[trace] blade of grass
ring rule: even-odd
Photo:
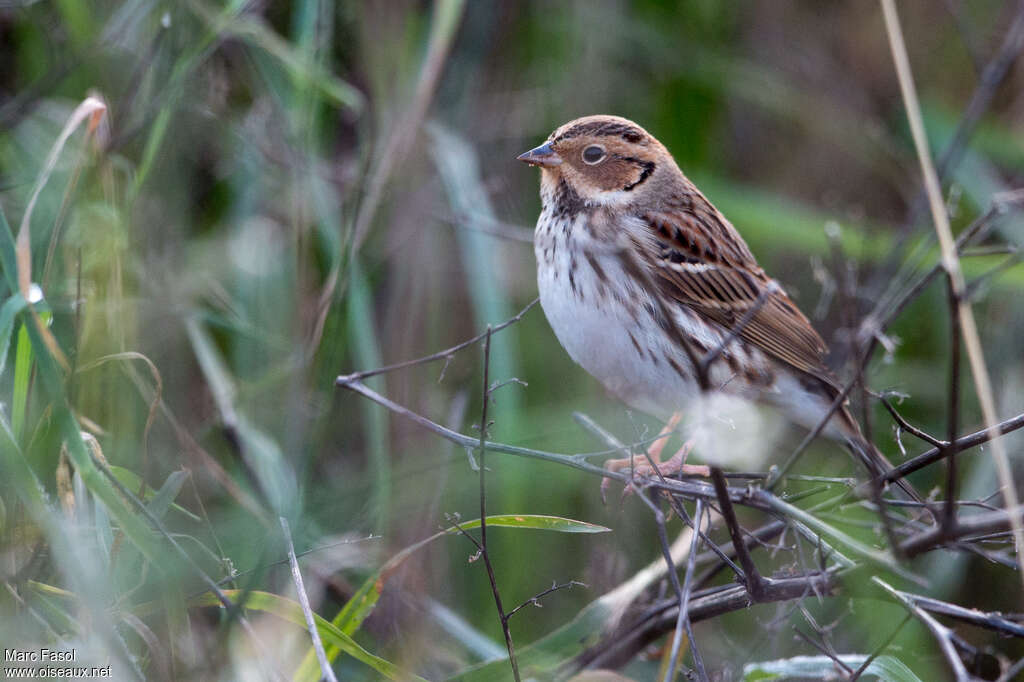
[[[148,177],[167,132],[172,116],[176,109],[184,89],[184,83],[192,72],[212,51],[219,35],[214,31],[208,29],[191,47],[176,59],[171,73],[167,78],[163,89],[164,99],[156,116],[149,128],[149,132],[136,170],[133,184],[128,194],[127,205],[131,206]],[[238,19],[247,4],[247,0],[231,0],[217,15],[218,22],[229,22]]]
[[[365,650],[348,635],[334,625],[317,614],[313,614],[316,627],[323,641],[328,643],[370,667],[388,679],[399,681],[414,680],[425,682],[422,678],[403,670],[394,664]],[[247,592],[246,608],[272,614],[301,628],[305,627],[305,618],[300,604],[294,601],[275,594],[262,591]],[[191,607],[221,606],[215,594],[205,593],[188,601]],[[145,616],[158,608],[154,602],[138,605],[133,611],[138,616]],[[235,601],[243,596],[243,590],[225,590],[224,594]]]
[[[30,226],[32,213],[39,195],[47,183],[55,167],[61,152],[70,136],[83,121],[89,120],[89,133],[95,130],[106,111],[106,106],[100,99],[91,96],[82,101],[72,113],[51,149],[37,178],[21,221],[16,240],[16,247],[18,270],[18,288],[26,300],[32,300],[30,289],[32,278],[31,247],[31,231]]]
[[[349,84],[338,78],[300,51],[295,50],[290,44],[271,29],[257,14],[246,13],[233,16],[218,12],[199,0],[192,0],[186,5],[207,24],[211,33],[221,38],[229,36],[266,51],[280,61],[296,80],[317,90],[334,103],[358,113],[363,109],[365,103],[361,92]]]
[[[109,471],[127,488],[133,490],[138,490],[141,486],[141,478],[131,470],[115,465],[108,465]],[[173,502],[168,507],[184,515],[194,522],[200,522],[201,518],[194,514],[187,509]],[[147,487],[143,499],[144,501],[149,502],[157,495],[157,491]],[[186,472],[173,472],[171,476]]]
[[[30,305],[20,315],[36,358],[36,363],[42,385],[51,404],[53,423],[58,427],[76,469],[89,490],[105,504],[125,533],[147,558],[160,570],[160,551],[151,530],[135,515],[93,464],[83,439],[81,430],[68,405],[61,365],[53,354],[44,333],[53,341],[52,337]],[[15,241],[1,209],[0,212],[0,258],[5,266],[5,275],[13,289],[16,285],[15,278],[19,276],[18,272],[7,267],[14,261]]]
[[[373,610],[389,577],[415,552],[441,537],[480,527],[480,519],[474,520],[459,523],[459,528],[453,527],[443,530],[405,548],[393,556],[365,580],[332,621],[333,625],[348,635],[354,634]],[[488,527],[503,527],[542,530],[570,533],[594,533],[611,532],[609,528],[581,521],[548,515],[488,515]],[[318,680],[319,666],[311,650],[293,675],[294,679],[301,682],[314,682]],[[333,661],[339,653],[339,648],[331,646],[326,651],[329,662]]]
[[[366,432],[370,474],[372,481],[371,507],[376,531],[383,534],[389,530],[389,510],[392,504],[392,477],[390,455],[389,421],[387,412],[380,406],[364,402],[361,407]],[[350,267],[351,282],[347,310],[347,331],[357,366],[376,367],[384,364],[379,351],[381,346],[376,333],[376,321],[374,316],[369,285],[357,259],[353,258]],[[383,377],[371,379],[378,387],[383,387]]]
[[[0,376],[5,370],[7,356],[12,338],[14,333],[15,323],[15,318],[27,304],[25,300],[20,293],[14,292],[0,307]]]
[[[466,216],[468,220],[485,222],[496,220],[489,196],[482,184],[482,176],[474,150],[467,140],[433,122],[428,128],[433,144],[432,154],[448,196],[448,200],[455,215]],[[476,328],[483,328],[509,318],[515,313],[501,280],[505,268],[494,237],[478,230],[467,229],[455,231],[468,275],[466,286],[472,301]],[[494,337],[490,358],[490,373],[496,380],[503,381],[516,376],[518,351],[514,329],[512,334],[507,333]],[[521,407],[520,391],[505,389],[497,402],[495,419],[506,428],[513,428]]]
[[[240,450],[243,463],[252,470],[264,494],[277,512],[282,513],[290,508],[297,500],[297,483],[293,472],[275,441],[249,421],[245,416],[236,409],[236,391],[233,380],[212,339],[196,318],[192,317],[186,321],[186,331],[194,352],[218,410],[223,426]]]
[[[837,667],[834,661],[826,656],[798,656],[786,659],[746,664],[743,669],[743,682],[752,682],[764,680],[805,679],[830,680],[836,679]],[[879,679],[894,682],[921,682],[920,678],[900,660],[890,656],[880,656],[871,662],[863,672],[862,677],[875,676]],[[839,660],[855,670],[867,660],[867,655],[856,654],[840,655]]]
[[[19,329],[15,353],[14,379],[11,408],[11,419],[13,431],[19,442],[23,442],[25,431],[25,417],[28,405],[33,357],[32,347],[29,341],[26,325],[22,324]]]
[[[366,187],[365,198],[360,206],[353,232],[353,249],[357,251],[367,235],[392,171],[404,161],[411,145],[427,113],[464,11],[465,0],[438,0],[434,5],[430,36],[428,40],[427,50],[410,105],[404,108],[404,114],[382,138],[384,147],[374,166]]]

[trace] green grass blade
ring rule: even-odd
[[[186,471],[175,471],[169,475],[160,489],[153,498],[147,505],[150,512],[157,518],[162,519],[166,514],[171,505],[176,498],[189,475]]]
[[[141,487],[142,480],[137,474],[125,468],[114,465],[109,465],[107,467],[112,475],[129,490],[138,491]],[[193,521],[200,522],[200,518],[185,508],[173,502],[169,507],[186,516]],[[144,501],[149,502],[156,496],[157,491],[147,485],[144,496]]]
[[[373,610],[388,578],[411,554],[442,536],[460,533],[459,529],[451,528],[434,534],[405,548],[393,556],[375,572],[367,578],[332,621],[333,625],[349,635],[354,634]],[[543,515],[498,515],[487,517],[488,526],[531,529],[571,533],[596,533],[607,532],[612,529],[594,524],[560,517]],[[319,667],[311,648],[294,675],[295,679],[304,682],[313,682],[319,679]],[[475,519],[458,524],[464,530],[478,528],[481,520]],[[326,653],[332,662],[338,653],[338,648],[328,647]]]
[[[18,340],[15,351],[14,380],[11,408],[11,425],[16,438],[21,442],[25,432],[25,416],[28,408],[29,390],[33,360],[32,346],[29,341],[27,326],[23,323],[18,332]]]
[[[16,315],[22,311],[26,305],[26,301],[19,292],[14,292],[0,307],[0,375],[2,375],[6,365],[6,360],[14,330],[14,326]]]
[[[37,318],[27,315],[22,315],[35,356],[41,382],[52,408],[52,418],[60,432],[76,470],[91,493],[102,502],[125,534],[154,565],[158,570],[162,570],[164,558],[152,531],[128,506],[112,485],[95,466],[83,438],[81,429],[69,407],[61,368],[45,342],[37,325]]]
[[[610,528],[595,524],[556,516],[523,514],[525,515],[495,515],[487,517],[487,527],[501,527],[546,530],[567,533],[596,533],[611,532]],[[464,530],[476,528],[480,526],[480,519],[458,524]],[[445,531],[449,534],[457,534],[459,530],[454,528]]]
[[[810,680],[834,680],[841,672],[832,659],[826,656],[799,656],[790,658],[744,665],[743,682],[758,682],[769,680],[805,679]],[[890,656],[880,656],[872,661],[865,670],[860,679],[876,678],[888,682],[922,682],[902,661]],[[840,655],[838,659],[852,669],[857,670],[869,658],[865,655]]]
[[[333,624],[314,613],[314,618],[319,633],[325,644],[329,644],[348,654],[391,680],[416,680],[425,682],[422,678],[403,670],[386,660],[371,654]],[[233,600],[246,596],[245,608],[273,614],[302,628],[306,627],[305,618],[299,603],[275,594],[259,591],[244,593],[240,590],[226,590],[225,594]],[[207,593],[189,602],[193,606],[221,606],[215,595]]]
[[[389,529],[389,508],[393,504],[388,417],[386,409],[364,400],[361,405],[368,442],[369,465],[373,488],[371,507],[377,531],[383,533]],[[347,323],[350,345],[354,352],[356,364],[361,367],[377,367],[383,363],[380,353],[380,344],[376,332],[376,326],[369,284],[357,260],[353,259],[350,270],[351,283],[347,309]],[[370,380],[370,385],[377,389],[383,388],[383,377],[377,377]]]

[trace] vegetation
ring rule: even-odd
[[[877,3],[718,2],[376,2],[203,0],[0,1],[0,592],[0,642],[16,651],[75,650],[77,666],[111,666],[114,679],[320,679],[300,595],[307,593],[319,636],[338,680],[511,678],[505,624],[524,680],[569,677],[587,666],[614,667],[635,680],[665,679],[675,638],[686,670],[697,669],[696,650],[712,679],[820,678],[844,667],[888,679],[954,679],[950,648],[972,675],[995,680],[1023,657],[1021,579],[1004,516],[985,535],[948,533],[923,541],[928,519],[916,508],[892,507],[892,537],[871,502],[843,495],[863,469],[834,444],[816,441],[768,494],[767,467],[784,463],[806,434],[785,426],[761,472],[731,480],[739,525],[750,532],[786,520],[751,552],[763,576],[795,579],[749,610],[720,601],[746,589],[702,544],[690,570],[694,648],[676,624],[676,585],[666,577],[663,548],[690,549],[687,521],[722,503],[703,482],[678,483],[674,513],[655,488],[601,503],[599,468],[619,444],[648,443],[662,425],[627,410],[567,358],[536,305],[499,331],[536,297],[530,229],[539,211],[536,173],[514,160],[563,122],[590,113],[622,114],[646,126],[735,225],[829,341],[838,375],[865,383],[850,394],[874,441],[897,464],[931,448],[907,424],[942,441],[985,428],[966,357],[953,383],[949,365],[961,354],[942,272],[913,289],[941,259],[881,11]],[[961,257],[1000,421],[1024,413],[1024,270],[1017,261],[1024,231],[1019,195],[1004,194],[1024,185],[1024,73],[1018,60],[1024,27],[1019,3],[903,2],[898,9],[953,232],[983,228]],[[958,454],[951,492],[944,458],[908,476],[936,501],[954,492],[962,514],[995,514],[1007,504],[988,442]],[[856,370],[870,313],[892,316],[862,374]],[[479,335],[467,347],[385,373],[352,374],[436,353]],[[917,597],[977,610],[983,623],[934,609]],[[1001,439],[1020,478],[1020,431]],[[408,418],[417,414],[464,437],[448,438]],[[729,532],[717,516],[708,536],[728,548]],[[298,589],[288,560],[291,543],[305,589]],[[486,552],[480,547],[482,506],[488,516]]]

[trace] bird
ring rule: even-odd
[[[813,430],[825,416],[841,393],[841,385],[825,363],[826,343],[779,283],[766,274],[736,228],[683,173],[666,147],[637,123],[614,115],[594,115],[576,119],[557,128],[543,143],[516,158],[541,170],[540,189],[542,209],[533,235],[540,303],[551,328],[570,357],[628,406],[668,422],[665,432],[676,428],[681,414],[710,392],[777,409],[794,423]],[[844,400],[821,431],[825,437],[846,444],[875,477],[893,468],[886,458],[866,439]],[[654,465],[662,474],[706,472],[686,464],[687,446],[667,462],[659,462],[660,447],[654,448]],[[897,483],[916,501],[922,498],[902,478]],[[630,468],[629,459],[607,462],[606,468]]]

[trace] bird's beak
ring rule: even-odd
[[[543,167],[553,167],[561,164],[563,160],[552,148],[549,142],[546,143],[518,156],[517,159],[531,165]]]

